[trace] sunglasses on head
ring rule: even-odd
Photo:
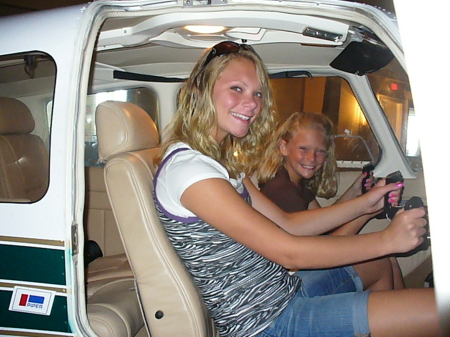
[[[245,50],[250,51],[256,54],[255,50],[249,45],[245,44],[239,44],[235,42],[229,41],[224,41],[226,42],[221,42],[212,47],[203,65],[205,68],[210,62],[210,61],[216,57],[220,57],[228,54],[237,52],[241,49]]]

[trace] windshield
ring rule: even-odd
[[[410,164],[411,168],[417,172],[421,170],[421,162],[417,123],[411,91],[408,76],[395,58],[387,66],[380,70],[367,75],[374,92],[392,128],[403,151],[407,157]]]

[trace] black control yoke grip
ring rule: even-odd
[[[364,167],[362,169],[362,173],[367,173],[366,177],[362,179],[362,185],[361,189],[363,195],[364,194],[367,192],[367,189],[365,185],[367,181],[370,177],[370,172],[374,170],[375,168],[373,164],[371,163],[364,165]]]
[[[384,198],[384,211],[388,218],[392,219],[395,215],[399,208],[397,207],[392,206],[389,202],[389,193],[387,193]],[[386,177],[386,185],[393,183],[403,182],[404,180],[402,175],[400,171],[396,171],[391,173]],[[398,202],[400,203],[401,199],[401,195],[400,193],[400,198]]]
[[[417,196],[415,196],[411,198],[405,203],[404,208],[406,210],[408,210],[416,208],[424,207],[424,204],[421,198]]]

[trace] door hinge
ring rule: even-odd
[[[78,254],[78,249],[79,245],[78,238],[78,225],[77,223],[73,223],[71,229],[71,240],[72,252],[72,256]]]

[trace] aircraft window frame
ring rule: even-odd
[[[22,156],[14,162],[6,163],[4,169],[0,168],[3,172],[0,193],[0,203],[35,203],[42,199],[48,191],[50,175],[50,143],[52,111],[48,112],[45,107],[45,101],[49,96],[53,97],[56,85],[57,67],[53,58],[47,53],[39,51],[28,51],[6,55],[0,55],[0,96],[9,100],[12,105],[16,106],[17,112],[22,111],[20,118],[24,118],[22,125],[35,125],[30,133],[25,128],[21,130],[7,131],[0,137],[5,137],[5,142],[11,145],[17,143],[20,136],[22,146],[9,152],[13,156],[5,156],[13,161],[14,157]],[[25,106],[27,110],[21,109]]]

